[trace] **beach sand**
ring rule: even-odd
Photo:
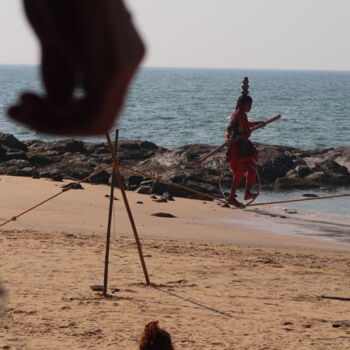
[[[3,227],[0,238],[0,277],[7,294],[4,304],[0,332],[0,348],[9,349],[138,349],[137,345],[145,324],[151,320],[159,320],[161,326],[171,334],[176,349],[257,349],[261,350],[300,349],[350,349],[350,300],[325,299],[321,296],[350,298],[350,245],[308,237],[287,234],[296,219],[285,215],[222,208],[212,202],[177,198],[172,202],[155,204],[149,196],[128,192],[128,197],[139,233],[152,286],[146,286],[134,239],[119,190],[115,194],[117,198],[113,217],[109,272],[108,299],[90,289],[91,285],[100,285],[103,281],[105,242],[108,208],[109,187],[83,184],[84,190],[71,190]],[[4,221],[59,191],[61,183],[45,180],[0,176],[0,190],[2,195],[0,220]],[[173,214],[176,218],[165,218],[150,216],[158,211]],[[321,221],[322,228],[322,221],[312,218],[308,224]]]

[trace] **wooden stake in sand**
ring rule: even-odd
[[[120,173],[118,163],[115,169],[115,171],[120,189],[122,194],[125,206],[127,211],[134,235],[137,246],[140,259],[145,277],[146,283],[148,285],[150,285],[150,281],[146,266],[143,255],[142,251],[142,247],[139,239],[138,234],[131,210],[128,201],[126,194],[124,185],[121,174]]]
[[[111,149],[111,152],[113,163],[111,182],[110,194],[109,209],[107,229],[106,240],[105,264],[104,268],[104,272],[103,295],[107,297],[108,275],[109,260],[110,240],[111,227],[112,217],[114,196],[115,178],[115,172],[114,170],[116,166],[117,152],[117,147],[113,148],[115,149]],[[117,145],[118,139],[118,130],[116,130],[115,137],[115,145]],[[107,139],[107,141],[109,137],[108,135]]]
[[[117,156],[117,137],[116,139],[115,146],[112,145],[110,138],[108,134],[106,134],[107,142],[110,149],[113,161],[113,174],[116,175],[119,187],[120,188],[124,203],[129,219],[133,232],[137,247],[140,259],[144,274],[147,286],[151,284],[150,281],[146,265],[144,260],[141,243],[138,234],[133,216],[130,207],[127,197],[124,184],[119,168]]]

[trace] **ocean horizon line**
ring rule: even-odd
[[[316,69],[308,68],[252,68],[242,67],[244,68],[238,67],[208,67],[202,66],[204,67],[184,66],[162,66],[144,65],[146,66],[141,65],[139,69],[182,69],[187,70],[185,69],[194,70],[216,70],[239,71],[259,71],[266,72],[270,71],[283,72],[317,72],[317,73],[321,72],[342,73],[350,73],[350,69],[328,69],[314,68]],[[0,66],[27,66],[38,67],[41,63],[0,63]]]

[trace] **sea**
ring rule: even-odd
[[[241,81],[245,76],[249,76],[250,94],[254,100],[252,109],[249,115],[250,120],[265,120],[278,114],[282,114],[282,119],[254,133],[252,140],[260,143],[291,146],[302,149],[326,148],[344,146],[350,146],[350,72],[346,71],[261,70],[239,69],[165,68],[147,68],[140,69],[130,86],[124,107],[116,125],[121,139],[147,140],[169,149],[175,148],[186,144],[201,143],[215,145],[221,145],[226,126],[240,92]],[[0,132],[13,134],[20,140],[34,139],[51,140],[59,138],[35,132],[8,119],[6,112],[8,107],[16,102],[20,93],[24,91],[42,92],[39,67],[35,65],[0,65]],[[301,203],[294,203],[288,206],[311,212],[335,215],[350,218],[350,197]],[[276,200],[302,197],[304,191],[295,190],[287,192],[262,192],[259,199],[264,200]],[[320,188],[311,191],[317,195],[349,193],[350,188]],[[100,137],[82,139],[97,142],[105,141]]]

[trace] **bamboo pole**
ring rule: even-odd
[[[124,203],[126,208],[130,223],[132,227],[133,232],[137,246],[138,251],[145,278],[146,282],[147,285],[151,285],[146,265],[144,259],[142,249],[135,223],[130,207],[128,200],[126,195],[125,188],[122,177],[120,173],[118,164],[117,162],[115,169],[115,171],[120,189],[123,197]]]
[[[115,183],[115,174],[114,170],[116,165],[116,156],[117,158],[116,152],[117,148],[115,146],[115,150],[111,150],[111,152],[113,163],[113,168],[111,180],[110,195],[109,208],[108,219],[106,239],[105,263],[104,268],[104,277],[103,290],[103,294],[106,298],[107,295],[108,277],[109,258],[110,244],[111,227],[113,207],[113,203]],[[116,130],[115,137],[115,144],[117,144],[118,138],[118,130]],[[107,141],[110,145],[111,144],[108,133],[106,135]]]
[[[212,151],[200,159],[198,160],[200,161],[197,162],[202,163],[211,156],[219,151],[227,145],[234,141],[236,141],[241,137],[239,136],[238,136],[234,139],[229,139],[224,143],[216,148]],[[281,115],[276,115],[275,117],[271,118],[265,122],[266,123],[260,125],[260,124],[252,128],[251,127],[251,131],[254,131],[259,129],[263,127],[268,124],[280,119],[281,117]]]
[[[115,162],[115,166],[113,170],[117,178],[118,184],[121,191],[124,203],[134,235],[138,251],[146,282],[147,285],[150,285],[150,281],[148,273],[143,254],[142,249],[141,242],[140,242],[136,226],[127,197],[126,193],[125,188],[121,174],[120,175],[119,165],[117,161],[117,143],[115,143],[115,149],[113,152],[113,146],[110,140],[108,135],[106,135],[108,144],[112,154],[115,154],[114,160]]]

